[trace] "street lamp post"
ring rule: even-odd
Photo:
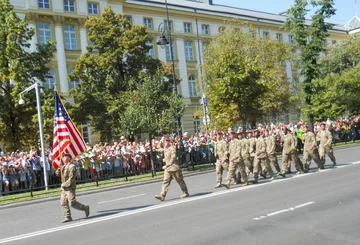
[[[166,24],[162,23],[159,26],[159,30],[162,34],[159,40],[158,39],[157,45],[164,46],[165,46],[169,43],[170,50],[170,54],[172,65],[172,74],[174,86],[174,91],[175,95],[178,95],[178,92],[176,80],[175,67],[174,57],[173,46],[172,37],[170,28],[170,24],[168,6],[167,0],[165,0],[166,16],[167,22]],[[182,137],[182,130],[181,119],[179,116],[177,119],[177,123],[179,127],[180,147],[180,152],[182,158],[183,149],[182,151],[183,146]],[[168,36],[168,41],[165,36],[165,31],[167,32]],[[161,26],[163,25],[165,26],[162,30]]]
[[[19,104],[21,105],[25,104],[25,101],[23,100],[21,95],[35,88],[36,93],[36,97],[38,116],[39,126],[40,136],[41,150],[43,162],[44,176],[45,189],[48,190],[48,179],[47,164],[47,160],[45,152],[45,147],[44,134],[43,129],[41,104],[40,95],[40,85],[38,81],[35,82],[35,83],[27,88],[19,94],[20,98],[19,100]]]

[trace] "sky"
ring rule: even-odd
[[[213,3],[247,9],[260,11],[265,12],[278,14],[287,10],[290,6],[294,4],[295,0],[213,0]],[[356,13],[356,7],[355,0],[334,0],[335,4],[336,11],[336,15],[331,18],[329,22],[340,25],[344,25],[354,17]],[[357,1],[358,8],[360,11],[360,1]],[[307,16],[309,20],[312,16]],[[310,9],[313,6],[309,5]]]

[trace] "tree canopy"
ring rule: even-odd
[[[27,87],[33,84],[38,79],[42,82],[46,77],[49,69],[47,65],[52,58],[55,47],[54,42],[48,42],[42,45],[37,45],[35,51],[30,51],[30,41],[35,34],[34,30],[28,28],[28,24],[26,19],[20,19],[16,14],[13,7],[8,0],[0,0],[0,97],[0,138],[4,145],[4,148],[9,151],[16,150],[26,146],[37,145],[39,138],[38,129],[38,125],[32,122],[32,117],[37,114],[34,90],[22,96],[26,101],[25,105],[18,105],[19,93]]]
[[[290,47],[277,41],[258,35],[255,30],[249,27],[243,30],[237,27],[247,25],[235,21],[230,23],[230,27],[224,30],[224,32],[215,38],[204,50],[204,74],[203,78],[205,85],[205,91],[209,100],[209,110],[211,119],[211,124],[221,129],[225,129],[230,125],[234,125],[240,122],[245,126],[249,122],[255,122],[261,119],[265,114],[287,109],[290,103],[290,86],[286,74],[284,66],[285,61],[290,59]]]
[[[110,8],[106,8],[101,16],[89,16],[85,22],[85,26],[88,30],[88,36],[90,43],[88,51],[81,56],[76,62],[74,71],[70,77],[71,80],[81,80],[81,84],[76,87],[71,93],[76,102],[73,106],[72,113],[76,122],[81,123],[89,123],[96,131],[100,132],[103,140],[110,140],[113,135],[118,135],[122,133],[122,128],[121,123],[124,119],[126,108],[130,103],[133,95],[132,90],[136,87],[134,82],[129,81],[140,81],[141,74],[154,74],[161,66],[160,62],[146,55],[150,48],[145,42],[152,38],[146,31],[146,26],[136,26],[129,23],[123,15],[114,13]]]
[[[330,36],[329,31],[334,25],[326,22],[326,20],[335,15],[334,2],[333,0],[311,0],[312,6],[317,8],[311,19],[311,23],[309,26],[305,18],[307,13],[309,12],[307,0],[295,0],[295,3],[287,12],[289,16],[284,26],[285,29],[295,34],[294,39],[295,45],[301,49],[298,62],[298,66],[301,70],[301,74],[304,78],[303,83],[303,91],[307,107],[305,111],[308,115],[309,126],[313,129],[314,120],[314,116],[311,109],[313,100],[314,91],[312,87],[312,82],[320,76],[320,72],[319,59],[320,55],[325,49],[327,45],[327,38]]]

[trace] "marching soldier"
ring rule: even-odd
[[[222,186],[222,180],[223,170],[228,171],[228,145],[227,141],[222,138],[222,132],[218,132],[217,135],[217,140],[215,144],[214,150],[216,159],[216,169],[217,183],[215,187],[216,188],[218,188]]]
[[[320,130],[317,135],[316,137],[319,142],[319,155],[322,166],[326,165],[325,164],[325,155],[327,154],[333,163],[333,166],[336,166],[336,159],[333,154],[332,143],[332,135],[326,128],[326,124],[322,122]]]
[[[304,172],[304,166],[299,157],[299,152],[297,151],[299,142],[298,139],[296,132],[295,132],[292,134],[295,144],[296,151],[295,149],[294,154],[294,159],[295,167],[297,171],[296,174],[303,174]],[[291,166],[290,168],[290,173],[291,171]],[[290,129],[290,131],[289,134],[291,131]]]
[[[258,130],[255,131],[257,137],[256,142],[256,149],[254,163],[254,183],[258,183],[258,177],[261,165],[259,164],[263,163],[265,168],[264,170],[272,176],[273,177],[269,180],[275,180],[276,176],[273,171],[269,163],[269,162],[266,150],[266,143],[262,135],[261,136]]]
[[[249,149],[250,151],[250,143],[248,139],[244,138],[242,133],[241,131],[239,135],[239,139],[241,142],[241,156],[244,162],[246,167],[247,167],[247,172],[248,178],[251,171],[252,173],[253,171],[253,167],[251,159]]]
[[[269,160],[277,171],[278,173],[281,171],[278,162],[277,158],[275,154],[276,144],[276,140],[271,134],[270,135],[268,130],[265,130],[264,133],[266,144],[266,151],[268,155],[268,158]]]
[[[244,185],[248,185],[247,175],[245,169],[245,165],[241,158],[241,141],[236,138],[235,136],[235,132],[231,130],[230,138],[231,140],[229,144],[229,169],[226,181],[226,184],[224,185],[228,190],[230,187],[231,181],[234,175],[237,168],[239,168],[241,176],[242,177],[244,181]]]
[[[293,161],[298,172],[302,171],[301,170],[301,166],[300,168],[298,161],[296,161],[296,159],[295,155],[297,151],[296,150],[296,140],[291,133],[291,131],[287,128],[285,128],[284,131],[283,143],[282,162],[282,169],[280,173],[277,174],[286,177],[286,174],[291,165],[292,160]]]
[[[176,180],[180,187],[183,192],[183,193],[180,198],[185,198],[189,196],[188,190],[183,178],[182,171],[179,164],[176,153],[176,148],[175,146],[171,144],[171,142],[169,138],[168,137],[165,141],[164,157],[163,162],[164,160],[165,164],[163,167],[164,171],[164,178],[162,187],[162,191],[160,195],[156,195],[155,198],[161,200],[159,201],[164,201],[167,193],[169,189],[170,184],[173,178]]]
[[[57,169],[56,175],[60,177],[62,182],[61,187],[62,190],[61,195],[61,204],[65,219],[61,221],[64,223],[72,221],[71,213],[70,211],[69,204],[74,208],[85,212],[85,216],[88,217],[90,212],[90,208],[76,201],[76,193],[75,195],[76,187],[76,167],[74,163],[70,154],[66,153],[62,154],[62,159],[65,164]]]
[[[304,135],[303,133],[304,151],[303,156],[305,163],[304,168],[304,172],[307,173],[311,164],[311,160],[313,159],[318,166],[318,170],[323,168],[323,167],[320,161],[319,156],[316,139],[314,133],[312,133],[309,129],[308,125],[304,125]]]
[[[256,148],[256,139],[254,134],[256,133],[253,131],[248,131],[248,135],[249,149],[250,159],[252,168],[253,170],[254,164],[254,160],[256,153],[255,154]]]

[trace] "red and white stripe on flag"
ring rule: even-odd
[[[54,169],[58,169],[62,162],[61,157],[63,153],[68,153],[74,158],[86,151],[87,149],[86,145],[81,134],[76,127],[70,118],[57,92],[55,92],[55,110],[54,121],[53,148],[52,153],[53,157],[52,164]]]

